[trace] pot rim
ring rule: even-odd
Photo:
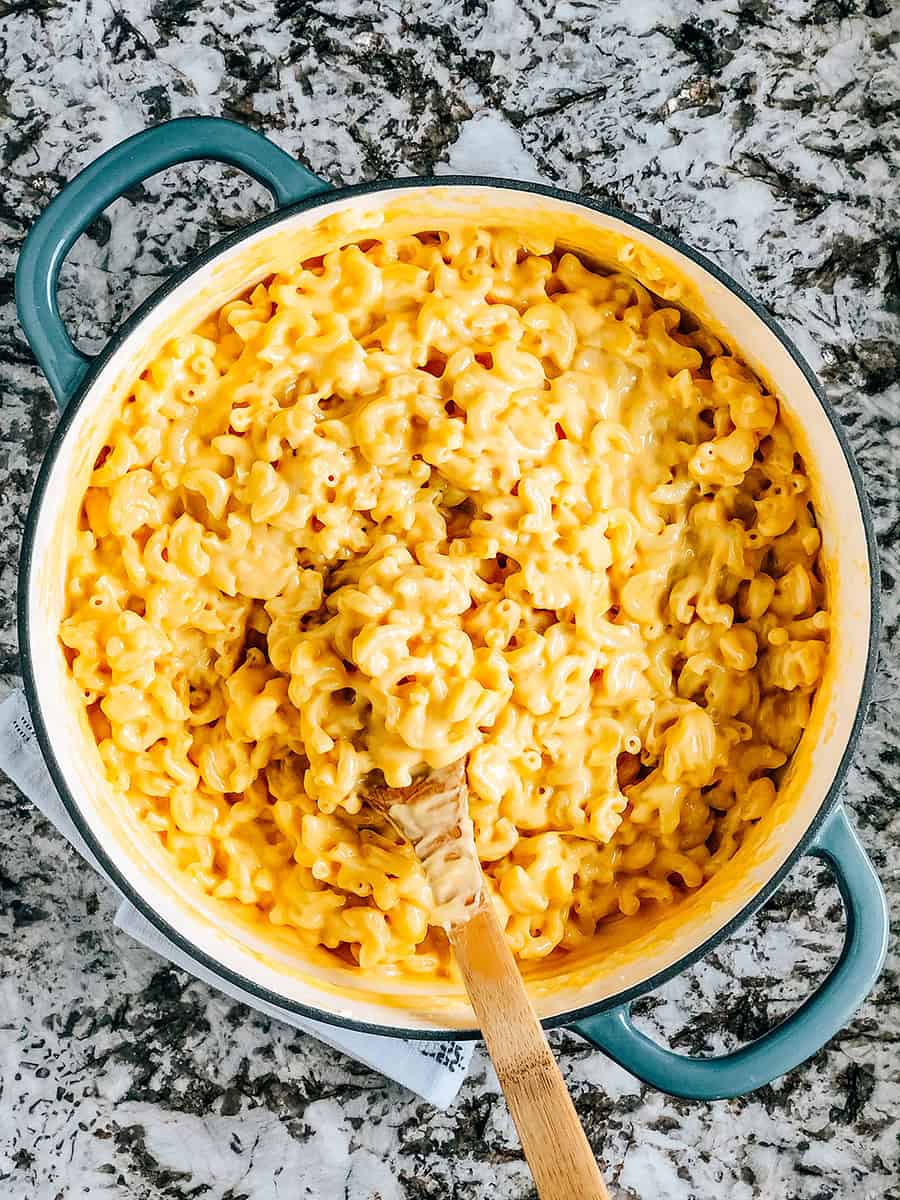
[[[616,206],[548,185],[482,176],[451,175],[403,178],[329,189],[268,213],[220,240],[178,270],[149,295],[121,325],[94,358],[62,412],[38,471],[23,531],[17,595],[17,623],[24,688],[38,742],[55,787],[73,823],[109,879],[146,920],[190,958],[250,996],[299,1016],[363,1033],[414,1040],[455,1041],[480,1039],[480,1029],[412,1028],[359,1021],[289,999],[255,982],[211,957],[161,917],[114,864],[75,801],[56,756],[44,717],[31,652],[29,604],[35,529],[59,451],[92,385],[108,362],[149,313],[194,274],[253,235],[295,215],[327,204],[385,191],[465,187],[523,192],[573,204],[593,213],[618,220],[683,255],[728,289],[764,323],[800,370],[831,425],[853,483],[865,534],[870,582],[870,625],[864,675],[850,733],[832,782],[811,821],[782,864],[733,917],[686,954],[642,982],[609,997],[541,1020],[544,1029],[562,1027],[626,1004],[654,990],[694,964],[746,923],[770,898],[814,840],[817,831],[836,806],[851,761],[857,747],[873,689],[880,633],[880,579],[874,526],[860,468],[855,459],[846,434],[819,381],[795,344],[765,307],[720,267],[669,231]]]

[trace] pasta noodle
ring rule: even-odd
[[[773,806],[778,774],[799,741],[828,652],[828,618],[808,479],[773,395],[713,337],[624,274],[593,269],[572,253],[505,228],[466,226],[345,244],[263,281],[187,335],[170,341],[135,382],[92,472],[68,573],[67,614],[59,631],[109,779],[186,873],[210,896],[254,907],[273,923],[356,964],[422,974],[449,970],[447,943],[432,922],[432,897],[414,853],[362,799],[373,771],[402,788],[422,764],[439,769],[465,754],[477,848],[511,948],[523,961],[580,946],[609,918],[695,890],[737,852],[748,828]]]

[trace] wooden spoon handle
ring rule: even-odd
[[[522,979],[489,900],[464,923],[450,928],[450,936],[470,999],[514,1121],[541,1200],[609,1200],[609,1195],[561,1074],[530,1001]]]

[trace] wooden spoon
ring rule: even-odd
[[[465,758],[423,776],[406,788],[374,787],[366,796],[411,843],[424,868],[434,896],[436,921],[445,928],[457,959],[469,997],[508,1104],[541,1200],[609,1200],[609,1195],[559,1069],[549,1047],[488,896],[476,848],[468,806]]]

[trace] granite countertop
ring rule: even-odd
[[[383,5],[371,0],[98,0],[73,6],[48,0],[0,0],[0,305],[5,333],[0,348],[0,671],[5,689],[15,685],[18,668],[14,615],[19,537],[34,476],[57,414],[14,319],[11,273],[26,228],[64,181],[101,150],[147,124],[178,114],[224,113],[259,127],[332,183],[431,172],[482,172],[548,181],[608,200],[675,230],[722,265],[770,307],[820,373],[861,462],[881,541],[885,610],[877,689],[846,791],[860,833],[897,907],[900,903],[900,635],[898,628],[900,444],[900,9],[888,0],[625,0],[524,1],[424,0]],[[164,964],[112,927],[113,895],[8,783],[1,784],[0,920],[4,946],[0,980],[0,1195],[18,1200],[87,1196],[126,1200],[217,1200],[529,1197],[530,1182],[492,1071],[480,1052],[454,1107],[443,1113],[307,1037],[246,1009]],[[900,993],[896,952],[857,1018],[802,1068],[745,1099],[708,1105],[677,1102],[646,1088],[567,1032],[551,1039],[617,1199],[900,1200]],[[825,869],[803,862],[759,916],[702,962],[642,1003],[643,1021],[676,1048],[707,1053],[740,1044],[795,1007],[839,953],[843,923],[838,895]],[[141,186],[97,221],[72,252],[63,277],[63,311],[83,346],[97,350],[109,330],[176,265],[259,210],[264,194],[233,171],[186,167]]]

